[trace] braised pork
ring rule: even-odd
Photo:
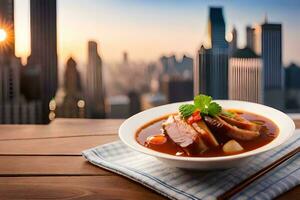
[[[192,155],[200,153],[206,151],[208,148],[205,144],[201,138],[199,134],[192,126],[185,122],[185,120],[181,119],[179,115],[175,115],[175,116],[171,115],[163,125],[163,129],[166,135],[176,144],[182,148],[184,152],[188,155]]]
[[[221,114],[220,117],[221,118],[228,123],[234,126],[237,126],[239,128],[248,130],[253,131],[259,131],[261,127],[260,125],[253,123],[239,116],[229,117]]]
[[[259,131],[255,131],[238,128],[238,127],[227,122],[221,118],[217,116],[215,117],[205,116],[204,119],[208,126],[212,131],[213,132],[219,134],[225,134],[229,137],[233,139],[244,140],[250,140],[254,139],[260,135]]]

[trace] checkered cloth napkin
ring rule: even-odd
[[[298,129],[292,138],[285,144],[273,150],[254,157],[243,167],[214,171],[192,171],[170,167],[150,156],[136,152],[127,147],[120,141],[114,142],[83,151],[82,154],[87,160],[93,164],[131,179],[144,185],[171,199],[214,199],[229,189],[256,172],[296,148],[300,146],[300,129]],[[262,177],[253,183],[241,192],[235,195],[233,199],[271,199],[300,184],[300,155],[298,154]]]

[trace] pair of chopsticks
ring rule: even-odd
[[[216,198],[219,200],[224,200],[229,199],[239,192],[241,191],[253,182],[272,170],[278,166],[294,156],[295,155],[300,152],[300,147],[299,147],[295,149],[269,165],[264,168],[260,170],[243,181],[237,185],[227,191],[221,195]]]

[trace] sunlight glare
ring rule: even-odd
[[[0,42],[6,41],[4,40],[7,38],[7,34],[5,30],[4,29],[0,29]]]

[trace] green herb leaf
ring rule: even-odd
[[[222,110],[221,114],[231,118],[232,118],[236,115],[232,112],[226,111],[227,110]]]
[[[212,102],[212,97],[201,94],[194,97],[194,104],[185,104],[180,106],[179,109],[180,112],[182,116],[186,118],[193,114],[193,113],[195,110],[199,110],[202,116],[203,115],[208,115],[215,116],[221,113],[222,109],[220,105],[215,102]]]
[[[190,116],[191,115],[192,115],[196,108],[193,104],[184,104],[179,107],[179,111],[184,118],[185,116],[185,118]]]
[[[194,97],[194,101],[195,107],[200,109],[202,111],[208,109],[208,107],[212,100],[212,97],[210,96],[208,96],[200,94],[201,95],[198,95]]]
[[[209,104],[208,109],[208,114],[212,116],[214,116],[218,115],[221,111],[222,109],[220,105],[215,102],[213,102]]]

